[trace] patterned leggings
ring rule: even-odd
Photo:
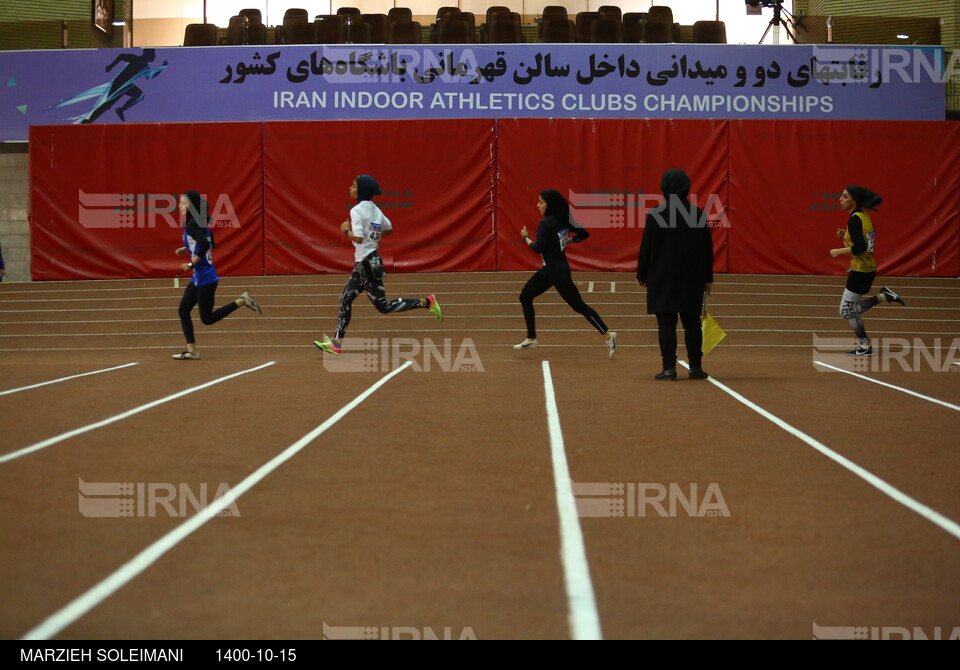
[[[875,296],[870,298],[864,299],[862,295],[845,288],[843,294],[840,305],[840,313],[841,317],[847,320],[859,342],[868,345],[869,341],[861,315],[879,303],[879,299]]]
[[[383,280],[385,273],[380,255],[373,253],[354,265],[353,271],[340,296],[340,307],[337,330],[334,339],[339,340],[344,337],[352,316],[352,303],[362,292],[366,292],[369,299],[378,312],[385,314],[402,312],[423,307],[420,298],[399,298],[387,301]]]

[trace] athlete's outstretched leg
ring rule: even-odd
[[[191,312],[193,308],[197,303],[197,288],[192,282],[188,282],[178,308],[178,313],[180,320],[183,333],[187,344],[196,344],[195,335],[191,317]]]
[[[859,344],[864,347],[870,346],[870,341],[865,329],[861,314],[877,304],[880,301],[875,297],[864,300],[861,294],[854,293],[848,289],[844,289],[840,305],[840,315],[847,320],[850,325]]]
[[[527,340],[536,340],[537,336],[536,333],[534,300],[553,286],[542,270],[538,270],[535,274],[530,277],[519,295],[519,300],[521,304],[527,332]]]
[[[361,271],[363,275],[363,287],[371,302],[378,311],[385,314],[402,312],[427,306],[425,301],[418,298],[396,298],[387,302],[385,288],[383,282],[384,273],[382,263],[378,257],[364,259],[361,263]]]
[[[593,308],[586,304],[575,284],[571,281],[556,284],[557,291],[567,304],[576,312],[586,318],[595,329],[602,334],[606,334],[608,330],[607,326],[599,315]]]
[[[339,302],[340,306],[337,329],[334,339],[338,342],[344,337],[348,326],[352,317],[352,303],[363,290],[363,279],[360,270],[355,266],[353,271],[341,294]]]
[[[215,293],[218,286],[218,282],[197,287],[197,298],[200,316],[201,320],[204,325],[213,325],[235,311],[239,307],[236,301],[232,301],[214,311]]]

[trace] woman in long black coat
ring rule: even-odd
[[[647,214],[638,259],[637,280],[647,291],[647,313],[657,315],[658,337],[662,360],[662,371],[654,378],[672,381],[677,379],[676,364],[678,314],[684,329],[684,338],[692,379],[705,379],[709,376],[702,369],[702,335],[700,318],[705,292],[709,293],[713,280],[713,246],[710,226],[704,211],[688,201],[691,180],[683,170],[669,170],[662,175],[661,188],[665,201]]]

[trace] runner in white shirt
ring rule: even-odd
[[[341,294],[337,329],[334,338],[314,341],[315,346],[326,352],[340,354],[341,343],[352,316],[352,303],[361,292],[366,292],[374,307],[381,313],[396,313],[419,308],[426,308],[442,321],[442,312],[434,294],[429,295],[425,298],[399,298],[388,301],[383,283],[384,269],[378,250],[380,240],[393,232],[392,223],[372,201],[373,196],[381,194],[379,186],[374,178],[368,175],[359,175],[352,183],[349,190],[350,196],[358,201],[350,212],[350,219],[340,224],[344,235],[353,242],[355,264],[352,273]]]

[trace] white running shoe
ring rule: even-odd
[[[526,349],[530,348],[537,347],[539,343],[536,339],[525,339],[524,341],[514,346],[513,348],[518,349]]]
[[[193,352],[186,350],[178,354],[173,355],[172,358],[178,360],[194,360],[200,358],[199,352]]]
[[[609,357],[614,358],[616,351],[617,346],[616,341],[617,337],[617,333],[613,331],[608,332],[609,337],[606,341],[606,345],[608,349]]]
[[[252,298],[248,292],[244,292],[241,296],[241,298],[244,302],[244,306],[254,311],[259,315],[263,315],[262,307]]]

